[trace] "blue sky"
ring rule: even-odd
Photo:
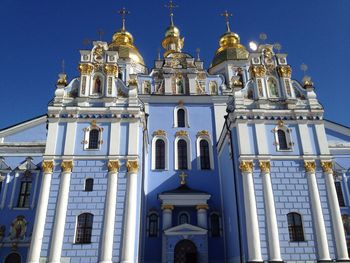
[[[65,59],[66,71],[70,79],[78,75],[77,67],[79,58],[79,50],[84,48],[83,39],[95,40],[99,38],[97,34],[98,29],[104,29],[103,40],[110,41],[113,33],[120,28],[120,19],[116,11],[124,6],[132,12],[127,21],[127,29],[133,34],[135,41],[149,68],[153,67],[153,61],[156,57],[165,29],[169,23],[168,12],[164,7],[165,1],[155,0],[143,1],[139,0],[101,1],[86,0],[82,1],[64,0],[0,0],[0,48],[1,52],[0,67],[1,113],[0,128],[46,113],[47,105],[54,93],[57,76],[61,69],[61,60]],[[196,47],[201,49],[201,57],[208,67],[218,45],[219,36],[225,31],[224,19],[218,15],[226,9],[233,13],[231,29],[240,35],[242,44],[246,45],[252,40],[259,40],[259,34],[264,31],[268,36],[268,42],[282,44],[282,51],[289,54],[288,59],[293,68],[293,78],[302,79],[300,66],[304,61],[309,67],[308,74],[312,76],[318,97],[325,108],[325,115],[328,119],[350,126],[350,120],[346,110],[350,94],[350,86],[348,82],[350,57],[348,47],[350,47],[350,0],[249,0],[177,0],[178,7],[175,12],[175,22],[185,39],[185,51],[195,56]]]

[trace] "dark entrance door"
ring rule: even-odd
[[[174,254],[174,263],[197,263],[197,249],[195,245],[192,241],[188,240],[184,240],[180,241],[176,244]]]

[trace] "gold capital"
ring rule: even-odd
[[[323,172],[328,173],[333,173],[333,163],[330,161],[321,161],[321,166],[323,170]]]
[[[173,210],[174,208],[174,206],[169,204],[163,204],[161,208],[163,210]]]
[[[306,172],[311,173],[315,173],[316,169],[316,165],[315,161],[306,161],[305,160],[304,165]]]
[[[108,163],[108,171],[110,172],[114,172],[114,173],[119,171],[119,161],[117,160],[109,160]]]
[[[241,161],[240,166],[240,168],[242,172],[251,173],[253,170],[253,162],[251,161]]]
[[[139,167],[138,165],[138,161],[136,160],[134,161],[127,161],[126,165],[127,169],[128,172],[131,173],[135,173],[137,172]]]
[[[93,65],[87,64],[80,64],[78,68],[82,75],[83,74],[91,74],[94,68]]]
[[[155,136],[166,136],[166,132],[163,130],[157,130],[155,131],[154,131],[152,135]]]
[[[54,161],[52,160],[46,160],[42,162],[42,166],[43,172],[48,173],[52,173],[53,171],[54,165]]]
[[[259,164],[261,172],[266,173],[270,173],[270,162],[268,161],[260,161]]]
[[[115,65],[105,65],[104,68],[106,74],[109,75],[115,75],[113,76],[117,75],[118,71],[118,67]]]
[[[200,204],[196,206],[196,210],[204,209],[208,210],[206,209],[209,209],[209,206],[206,204]]]
[[[290,66],[282,66],[278,67],[278,72],[281,77],[287,78],[291,78],[292,70]]]
[[[175,135],[178,136],[188,136],[188,135],[187,131],[183,130],[179,130],[181,131],[177,131]]]
[[[264,77],[266,73],[266,68],[262,65],[259,65],[255,66],[251,66],[250,70],[251,70],[252,75],[255,77]]]
[[[62,160],[61,166],[62,172],[72,172],[73,166],[73,161],[71,160],[64,160],[63,162]]]
[[[204,136],[209,136],[209,132],[207,130],[203,130],[197,133],[197,137]]]

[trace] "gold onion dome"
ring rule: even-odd
[[[126,59],[131,59],[137,63],[144,65],[145,65],[144,60],[140,53],[134,44],[134,39],[131,33],[127,32],[125,28],[125,15],[130,13],[124,9],[126,8],[123,8],[119,13],[121,14],[123,19],[122,22],[122,28],[114,34],[112,38],[112,42],[109,45],[109,50],[116,51],[118,52],[119,56],[119,58]]]
[[[231,15],[226,12],[222,15],[226,17],[226,20],[227,32],[220,37],[219,45],[220,45],[215,54],[214,58],[212,62],[212,66],[214,66],[228,60],[244,60],[248,58],[249,54],[249,53],[246,49],[241,43],[240,45],[240,39],[239,35],[233,32],[231,32],[229,22],[227,17]]]

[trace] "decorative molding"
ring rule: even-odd
[[[255,77],[264,77],[266,74],[266,68],[262,65],[259,65],[255,66],[251,66],[250,70],[251,70],[252,75]]]
[[[321,161],[321,166],[324,173],[333,173],[333,163],[330,161]]]
[[[251,161],[241,161],[240,164],[239,168],[240,168],[242,172],[249,173],[251,173],[253,170],[253,162]]]
[[[173,210],[174,208],[174,206],[169,204],[163,204],[161,207],[162,210]]]
[[[288,65],[286,66],[282,66],[278,67],[278,72],[281,77],[287,78],[291,78],[292,72],[292,70],[290,66]]]
[[[261,172],[266,173],[270,173],[270,162],[268,161],[261,161],[260,160],[259,165]]]
[[[79,70],[81,74],[90,74],[92,73],[94,68],[93,65],[89,64],[80,64],[78,68],[78,70]]]
[[[209,209],[209,206],[206,204],[200,204],[196,206],[196,210],[204,209],[207,210]]]
[[[108,171],[111,172],[115,173],[119,171],[120,166],[119,164],[119,160],[109,160],[108,163]]]
[[[316,169],[316,165],[315,161],[304,161],[304,165],[306,172],[311,173],[315,173]]]
[[[127,161],[126,165],[127,169],[128,172],[131,173],[135,173],[137,172],[139,167],[138,162],[139,161],[135,160],[133,161]]]
[[[116,76],[118,73],[118,69],[117,65],[105,65],[104,68],[105,73],[108,75],[112,75]]]
[[[53,171],[54,165],[54,161],[52,160],[46,160],[42,162],[42,166],[43,172],[48,173],[52,173]]]
[[[203,130],[197,133],[197,137],[204,136],[208,136],[209,138],[209,131],[205,130]]]
[[[184,130],[179,130],[181,131],[177,131],[175,135],[176,137],[183,136],[188,136],[188,132]]]
[[[155,136],[166,136],[166,132],[163,130],[157,130],[155,131],[154,131],[152,135]]]
[[[69,173],[71,173],[73,168],[73,160],[64,160],[63,162],[62,160],[61,167],[62,172]]]

